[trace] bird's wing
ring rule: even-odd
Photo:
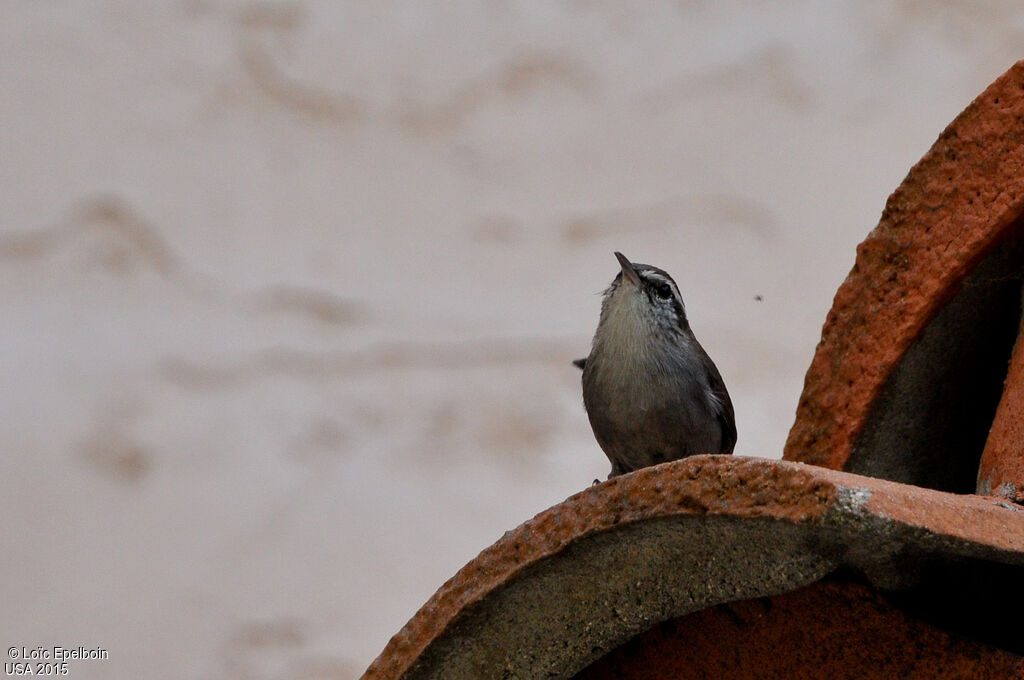
[[[702,360],[708,373],[709,387],[720,407],[717,412],[717,418],[722,432],[721,453],[729,454],[733,452],[737,439],[734,409],[724,382],[716,366],[707,354],[703,352]]]

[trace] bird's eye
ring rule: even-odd
[[[670,286],[666,283],[660,283],[655,288],[655,292],[659,298],[664,299],[668,299],[672,297],[672,291]]]

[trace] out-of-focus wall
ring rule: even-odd
[[[0,587],[0,642],[6,647],[103,647],[107,660],[69,662],[73,678],[354,678],[438,585],[503,531],[608,473],[583,413],[573,359],[586,353],[604,287],[617,270],[613,249],[671,271],[683,291],[693,327],[720,367],[736,404],[740,454],[778,458],[830,298],[891,191],[950,119],[1024,51],[1024,13],[1016,2],[808,2],[752,9],[745,3],[490,2],[68,2],[0,3]]]

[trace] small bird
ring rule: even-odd
[[[623,254],[615,251],[621,270],[604,293],[600,317],[589,357],[572,362],[581,369],[584,404],[597,441],[613,465],[609,478],[651,465],[698,454],[717,453],[732,454],[737,437],[732,403],[719,371],[691,331],[677,285],[668,273],[656,267],[630,262]]]

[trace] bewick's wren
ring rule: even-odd
[[[583,399],[596,439],[612,464],[611,477],[669,460],[705,453],[732,453],[736,440],[733,406],[719,371],[691,331],[677,285],[665,271],[649,265],[635,264],[616,251],[621,270],[604,293],[600,317],[589,357],[573,362],[582,369]]]

